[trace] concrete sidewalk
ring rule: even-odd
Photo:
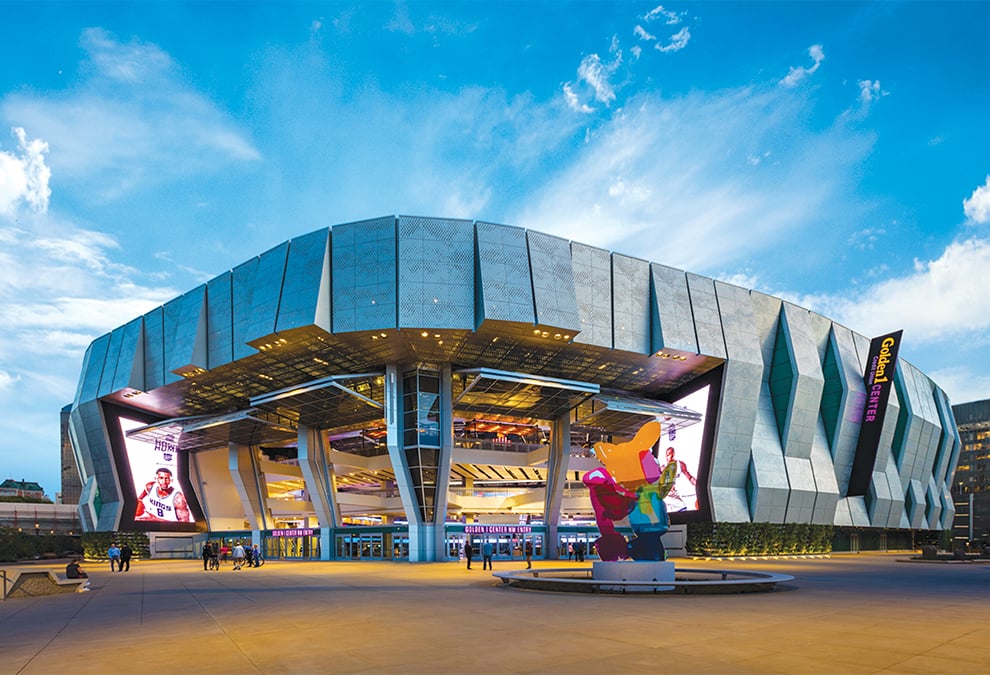
[[[908,555],[864,554],[821,559],[742,562],[674,560],[681,568],[755,569],[792,574],[796,580],[769,594],[635,597],[537,593],[504,588],[479,566],[468,572],[462,564],[270,562],[258,570],[203,572],[201,561],[135,561],[129,573],[111,573],[95,563],[88,564],[93,592],[11,600],[0,604],[0,673],[354,673],[973,673],[986,671],[990,660],[990,565],[903,563]],[[573,562],[540,561],[539,567],[582,567]]]

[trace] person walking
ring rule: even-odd
[[[474,552],[474,548],[469,538],[465,544],[464,548],[464,552],[466,560],[466,569],[470,571]]]
[[[492,559],[494,551],[494,547],[490,541],[486,541],[482,546],[483,564],[483,570],[485,569],[492,570]]]
[[[524,547],[524,552],[527,568],[528,569],[532,568],[533,545],[532,541],[526,540]]]
[[[209,561],[213,558],[214,554],[211,544],[207,541],[203,546],[202,551],[203,567],[204,571],[208,571]]]
[[[240,542],[237,542],[233,550],[233,570],[238,570],[242,569],[245,557],[245,551]]]
[[[116,569],[119,565],[120,561],[120,550],[116,542],[112,542],[108,550],[108,557],[110,561],[110,568],[111,572],[116,571]]]
[[[120,548],[120,555],[118,563],[118,567],[120,571],[129,571],[130,567],[130,563],[133,553],[133,551],[126,542]]]

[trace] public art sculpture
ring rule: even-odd
[[[632,440],[620,443],[599,442],[594,445],[595,456],[604,465],[585,474],[583,481],[588,488],[599,531],[601,535],[594,545],[602,561],[615,561],[630,558],[637,561],[660,561],[665,559],[665,552],[660,536],[670,528],[664,499],[673,487],[677,471],[676,462],[670,461],[662,469],[651,449],[661,435],[661,424],[654,420],[643,425]],[[628,540],[616,530],[616,523],[627,517],[635,536]]]

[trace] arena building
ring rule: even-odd
[[[862,532],[945,530],[954,520],[950,487],[961,444],[947,396],[929,377],[902,359],[897,363],[886,403],[863,383],[871,358],[871,338],[778,298],[648,261],[516,227],[481,222],[401,216],[337,225],[289,240],[93,341],[86,353],[68,428],[83,482],[79,513],[85,530],[148,530],[160,553],[193,551],[204,538],[253,540],[269,555],[291,558],[444,560],[458,557],[466,538],[491,540],[501,557],[515,557],[530,543],[538,557],[553,558],[593,542],[597,535],[583,474],[599,466],[591,449],[598,442],[620,443],[651,419],[663,425],[655,455],[678,462],[677,484],[665,501],[672,521],[826,523]],[[875,444],[863,450],[866,421],[876,419]]]

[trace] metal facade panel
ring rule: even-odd
[[[393,216],[371,220],[334,226],[332,230],[332,241],[333,329],[335,333],[390,329],[397,327],[396,304],[396,225]]]
[[[651,352],[656,353],[665,349],[681,351],[698,354],[699,350],[686,272],[652,262],[651,267],[652,286],[654,297],[652,337]]]
[[[768,386],[764,384],[761,390],[754,429],[750,475],[748,479],[749,496],[753,522],[784,522],[789,494],[789,483]]]
[[[802,523],[808,523],[812,522],[817,491],[815,486],[814,475],[810,459],[790,456],[785,456],[784,460],[788,478],[789,490],[785,522]]]
[[[207,356],[207,335],[206,286],[203,285],[165,304],[163,309],[164,331],[164,349],[166,368],[166,384],[181,380],[180,373],[188,373],[200,369],[206,370],[208,365]]]
[[[613,340],[615,349],[644,354],[653,353],[651,348],[650,273],[649,262],[613,253],[612,260],[613,313]]]
[[[718,414],[718,431],[716,435],[711,464],[710,481],[712,493],[721,495],[720,499],[713,499],[713,516],[716,521],[729,520],[738,522],[738,501],[741,497],[745,504],[747,480],[750,470],[751,451],[760,390],[762,385],[763,366],[758,347],[758,339],[753,329],[753,311],[748,292],[738,287],[716,282],[719,304],[724,307],[723,316],[728,356],[723,373],[723,383]],[[678,273],[686,297],[687,288],[683,273]],[[747,504],[745,521],[750,519],[749,509]]]
[[[126,324],[119,330],[122,334],[121,344],[114,376],[111,388],[112,393],[126,388],[142,390],[144,386],[144,374],[143,367],[144,363],[143,348],[143,322],[140,317]]]
[[[256,257],[232,269],[231,294],[232,341],[233,359],[237,360],[254,355],[258,351],[246,343],[252,336],[255,322],[252,315],[254,306],[253,297],[256,288],[255,279],[260,258]]]
[[[817,493],[811,522],[817,524],[839,524],[834,522],[839,496],[839,491],[834,469],[828,447],[824,425],[819,421],[810,458]]]
[[[290,240],[284,279],[282,286],[275,329],[279,333],[298,328],[314,325],[330,333],[331,327],[330,228],[324,228],[303,236]]]
[[[582,331],[574,338],[574,342],[608,348],[613,347],[613,298],[611,256],[606,250],[571,242],[571,252],[575,283],[575,288]]]
[[[275,333],[276,323],[289,248],[289,242],[284,242],[260,256],[254,271],[253,288],[250,295],[250,313],[245,322],[245,332],[241,339],[244,343],[252,343],[268,337]],[[235,302],[235,327],[237,324],[236,318],[237,307]],[[246,352],[247,356],[256,352],[252,351]],[[238,276],[235,270],[235,283]],[[239,346],[235,343],[235,349]]]
[[[159,307],[144,315],[144,360],[145,382],[144,391],[148,391],[165,385],[164,325],[163,308]]]
[[[753,307],[754,327],[759,339],[759,346],[765,370],[764,379],[768,379],[770,366],[773,360],[774,351],[782,301],[777,298],[751,290],[750,295]]]
[[[473,330],[475,326],[475,256],[474,227],[472,221],[406,217],[398,218],[398,320],[400,328],[432,328]]]
[[[687,280],[696,333],[698,337],[698,347],[699,353],[720,358],[725,358],[726,353],[720,313],[712,279],[694,274],[687,273]]]
[[[479,326],[486,320],[498,320],[535,325],[536,321],[526,231],[521,228],[482,222],[475,225],[477,242],[477,257],[479,277],[476,321]]]
[[[807,311],[785,302],[782,308],[781,319],[785,335],[788,341],[794,375],[788,408],[783,441],[785,454],[790,457],[810,458],[812,445],[819,421],[824,379],[818,355],[817,341],[812,331]]]
[[[123,338],[123,328],[121,327],[111,332],[103,368],[101,375],[99,388],[97,396],[102,397],[112,393],[112,389],[116,368],[120,355],[120,351]]]
[[[84,401],[96,399],[99,395],[100,384],[106,361],[111,338],[111,334],[108,333],[94,340],[87,349],[83,361],[83,366],[75,399],[76,404]]]
[[[80,443],[76,454],[84,458],[83,470],[88,472],[84,479],[95,478],[101,504],[97,529],[113,531],[118,525],[121,506],[121,498],[115,465],[106,432],[106,427],[101,405],[98,401],[90,399],[75,405],[70,413],[70,424],[73,430],[72,437],[76,443]]]
[[[556,237],[527,230],[527,238],[535,304],[537,325],[559,328],[575,333],[580,330],[580,320],[578,312],[573,270],[569,241]]]
[[[843,394],[840,413],[837,417],[836,431],[830,449],[841,495],[846,492],[852,469],[861,422],[863,409],[866,401],[866,391],[853,332],[838,324],[833,324],[831,338],[834,347],[833,352],[839,365],[839,376],[842,380]]]
[[[230,363],[233,359],[233,325],[232,302],[232,272],[227,272],[207,282],[208,363],[208,367],[212,369]]]

